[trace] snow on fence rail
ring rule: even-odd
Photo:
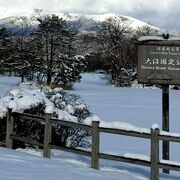
[[[99,170],[99,159],[104,159],[117,161],[134,164],[150,167],[151,169],[150,180],[159,180],[159,168],[164,169],[171,170],[180,171],[180,163],[164,160],[159,160],[159,141],[161,140],[163,141],[176,142],[180,143],[180,135],[174,133],[160,132],[159,128],[155,126],[151,128],[150,132],[144,132],[135,130],[119,129],[104,127],[99,126],[99,121],[92,121],[92,125],[79,124],[74,122],[65,121],[57,119],[51,118],[51,114],[46,114],[45,117],[41,117],[23,113],[16,112],[12,112],[12,109],[8,109],[7,118],[6,141],[6,147],[13,149],[13,140],[21,141],[27,143],[38,146],[43,147],[43,156],[50,158],[51,149],[57,149],[69,152],[91,157],[91,167]],[[127,136],[131,136],[141,138],[150,139],[151,145],[151,154],[148,158],[142,155],[138,156],[129,154],[119,156],[107,154],[99,152],[100,138],[100,132]],[[91,151],[88,151],[66,147],[62,147],[51,144],[52,128],[52,124],[58,124],[69,127],[74,128],[79,128],[91,131],[92,139]],[[13,134],[14,117],[17,117],[23,120],[30,120],[37,121],[41,122],[45,124],[44,139],[44,143],[40,143],[35,140],[31,139],[27,137],[19,137]]]

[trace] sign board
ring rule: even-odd
[[[165,45],[158,43],[160,44],[139,44],[138,47],[138,82],[142,83],[155,84],[168,84],[166,85],[175,84],[180,84],[180,46],[174,45]]]

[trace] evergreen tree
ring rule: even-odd
[[[63,47],[65,46],[65,42],[63,41],[63,37],[65,37],[67,33],[66,28],[65,30],[66,25],[66,21],[59,17],[55,15],[51,15],[53,16],[47,16],[40,19],[40,18],[37,19],[39,23],[38,32],[35,34],[40,37],[41,41],[43,44],[44,57],[44,61],[46,64],[47,80],[47,84],[50,84],[52,81],[52,77],[53,67],[57,59],[57,57],[60,51],[62,51]]]
[[[78,29],[80,25],[79,21],[73,22],[68,22],[59,17],[55,15],[51,15],[53,16],[47,16],[42,18],[38,18],[39,26],[36,35],[41,38],[39,39],[42,43],[42,49],[44,56],[43,55],[44,62],[46,68],[47,84],[49,84],[52,82],[58,84],[56,83],[61,83],[64,85],[70,84],[80,79],[80,74],[85,66],[83,62],[83,58],[77,58],[76,54],[76,50],[73,45],[74,42],[78,33]]]
[[[84,71],[86,67],[85,58],[84,56],[76,56],[70,57],[66,55],[60,54],[56,63],[56,67],[54,69],[54,74],[55,74],[54,78],[54,82],[57,84],[63,84],[65,86],[80,80],[81,78],[80,74]]]
[[[23,83],[25,77],[29,80],[36,80],[39,82],[46,80],[47,84],[54,83],[60,83],[64,85],[70,84],[80,80],[81,76],[80,77],[81,72],[85,69],[85,62],[83,56],[76,56],[77,51],[76,46],[76,39],[81,23],[78,19],[73,21],[67,21],[55,15],[49,15],[47,16],[39,16],[39,18],[36,17],[36,26],[32,26],[31,19],[25,17],[21,17],[15,20],[14,24],[15,26],[15,30],[13,30],[13,34],[9,34],[5,28],[1,29],[0,36],[0,40],[1,68],[5,73],[5,69],[21,77]],[[37,22],[39,23],[37,26]]]
[[[12,57],[13,55],[13,40],[9,31],[4,27],[0,29],[0,64],[1,62],[0,70],[2,74],[7,73],[8,73],[10,76],[13,71],[13,65],[14,61]]]
[[[14,71],[17,75],[21,76],[23,83],[25,77],[29,78],[29,71],[31,64],[33,61],[35,57],[34,53],[32,52],[31,35],[33,28],[30,22],[30,21],[31,20],[26,17],[20,17],[16,19],[14,23],[16,28],[16,30],[13,34],[13,58],[14,64],[13,62],[14,67]]]

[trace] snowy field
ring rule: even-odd
[[[20,150],[14,151],[0,148],[0,180],[42,180],[56,180],[60,179],[65,180],[79,180],[83,179],[112,180],[149,180],[149,168],[118,162],[101,160],[100,163],[101,171],[94,170],[90,168],[90,159],[86,157],[60,151],[52,151],[52,159],[46,159],[39,156],[43,156],[40,151],[26,150]],[[86,103],[90,107],[91,111],[104,121],[110,122],[114,121],[131,123],[133,125],[145,128],[150,128],[154,122],[161,126],[161,90],[157,89],[125,88],[117,88],[108,86],[105,80],[100,77],[100,74],[84,74],[83,77],[82,82],[75,85],[73,93],[79,94]],[[101,134],[101,144],[100,148],[102,152],[113,154],[119,154],[130,153],[143,154],[149,156],[150,152],[150,142],[148,141],[136,138],[130,137]],[[180,124],[179,120],[180,114],[180,91],[170,91],[170,128],[172,132],[180,133]],[[7,91],[14,89],[19,80],[16,78],[10,78],[0,77],[0,84],[1,88],[0,95],[1,97],[5,95]],[[171,160],[180,162],[180,157],[178,153],[180,152],[180,144],[171,143]],[[171,175],[160,174],[161,180],[176,180],[180,179],[180,173],[176,172],[172,172]]]
[[[162,120],[162,93],[160,89],[154,88],[153,89],[147,88],[119,88],[108,86],[106,80],[101,78],[102,75],[92,74],[84,74],[83,78],[81,83],[75,85],[75,92],[81,95],[82,99],[88,104],[92,112],[99,116],[99,118],[105,121],[117,121],[130,123],[136,126],[144,128],[151,128],[152,124],[157,123],[161,128]],[[133,147],[131,140],[129,146],[127,146],[127,140],[124,136],[123,139],[119,140],[120,136],[115,139],[113,134],[113,138],[106,135],[106,140],[101,146],[103,151],[113,153],[113,152],[117,153],[122,152],[132,151],[136,153],[149,153],[149,143],[146,143],[140,139],[140,144],[136,145],[137,143],[137,138],[135,138],[135,143]],[[180,124],[179,120],[180,114],[180,91],[170,90],[170,131],[180,133]],[[109,139],[112,145],[106,146],[107,139]],[[177,161],[177,159],[173,150],[172,154]],[[123,144],[125,141],[125,145]]]
[[[21,79],[17,77],[10,77],[0,76],[0,97],[2,97],[6,95],[8,91],[12,90],[13,89],[17,86],[18,83],[20,83]]]
[[[90,180],[94,179],[101,180],[130,180],[139,179],[139,176],[136,177],[135,173],[131,173],[124,171],[119,171],[121,170],[114,171],[110,169],[105,169],[101,171],[98,171],[88,167],[85,163],[71,159],[70,161],[70,156],[66,158],[63,154],[61,159],[49,159],[40,157],[22,152],[10,150],[8,149],[0,148],[0,179],[3,180]]]
[[[151,128],[152,124],[157,123],[161,128],[162,120],[162,93],[160,89],[154,88],[120,88],[108,86],[106,80],[101,77],[104,75],[90,74],[84,74],[83,78],[81,83],[75,85],[75,92],[81,95],[82,99],[88,104],[90,108],[93,113],[99,116],[99,118],[105,121],[111,121],[126,122],[144,128]],[[103,134],[101,136],[101,152],[104,152],[112,154],[137,153],[138,154],[150,155],[150,141],[136,138]],[[170,131],[180,133],[180,91],[170,90]],[[170,156],[171,160],[180,162],[180,158],[179,154],[180,150],[180,144],[175,143],[171,143],[171,154]],[[127,169],[128,171],[137,170],[136,168],[131,168],[124,166],[121,167]],[[180,173],[172,172],[172,174],[178,175],[177,179],[180,179]],[[146,174],[147,169],[142,168],[142,174],[145,173]],[[167,179],[176,179],[176,177],[167,177]]]

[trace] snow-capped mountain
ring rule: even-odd
[[[135,28],[140,27],[147,25],[149,24],[139,20],[132,17],[120,15],[114,14],[113,13],[94,15],[85,15],[79,14],[63,13],[47,11],[43,11],[42,14],[43,15],[51,14],[55,14],[65,19],[70,20],[74,20],[78,18],[81,18],[89,21],[83,21],[86,22],[82,25],[85,27],[82,27],[83,30],[89,27],[96,22],[101,22],[110,17],[116,17],[120,16],[128,19],[129,26],[133,29],[137,29]],[[0,26],[13,26],[13,22],[18,18],[23,16],[24,17],[30,18],[33,14],[34,16],[34,12],[30,10],[26,11],[26,10],[19,11],[19,10],[0,8]],[[152,26],[152,28],[159,29],[158,27]]]
[[[128,21],[131,27],[134,29],[138,27],[140,27],[148,25],[148,23],[146,23],[135,18],[128,16],[120,15],[112,13],[106,13],[108,14],[93,15],[85,15],[86,18],[92,19],[92,20],[101,22],[106,20],[108,18],[112,17],[116,17],[120,16],[126,18]],[[158,29],[160,29],[154,26],[151,26],[154,28]]]

